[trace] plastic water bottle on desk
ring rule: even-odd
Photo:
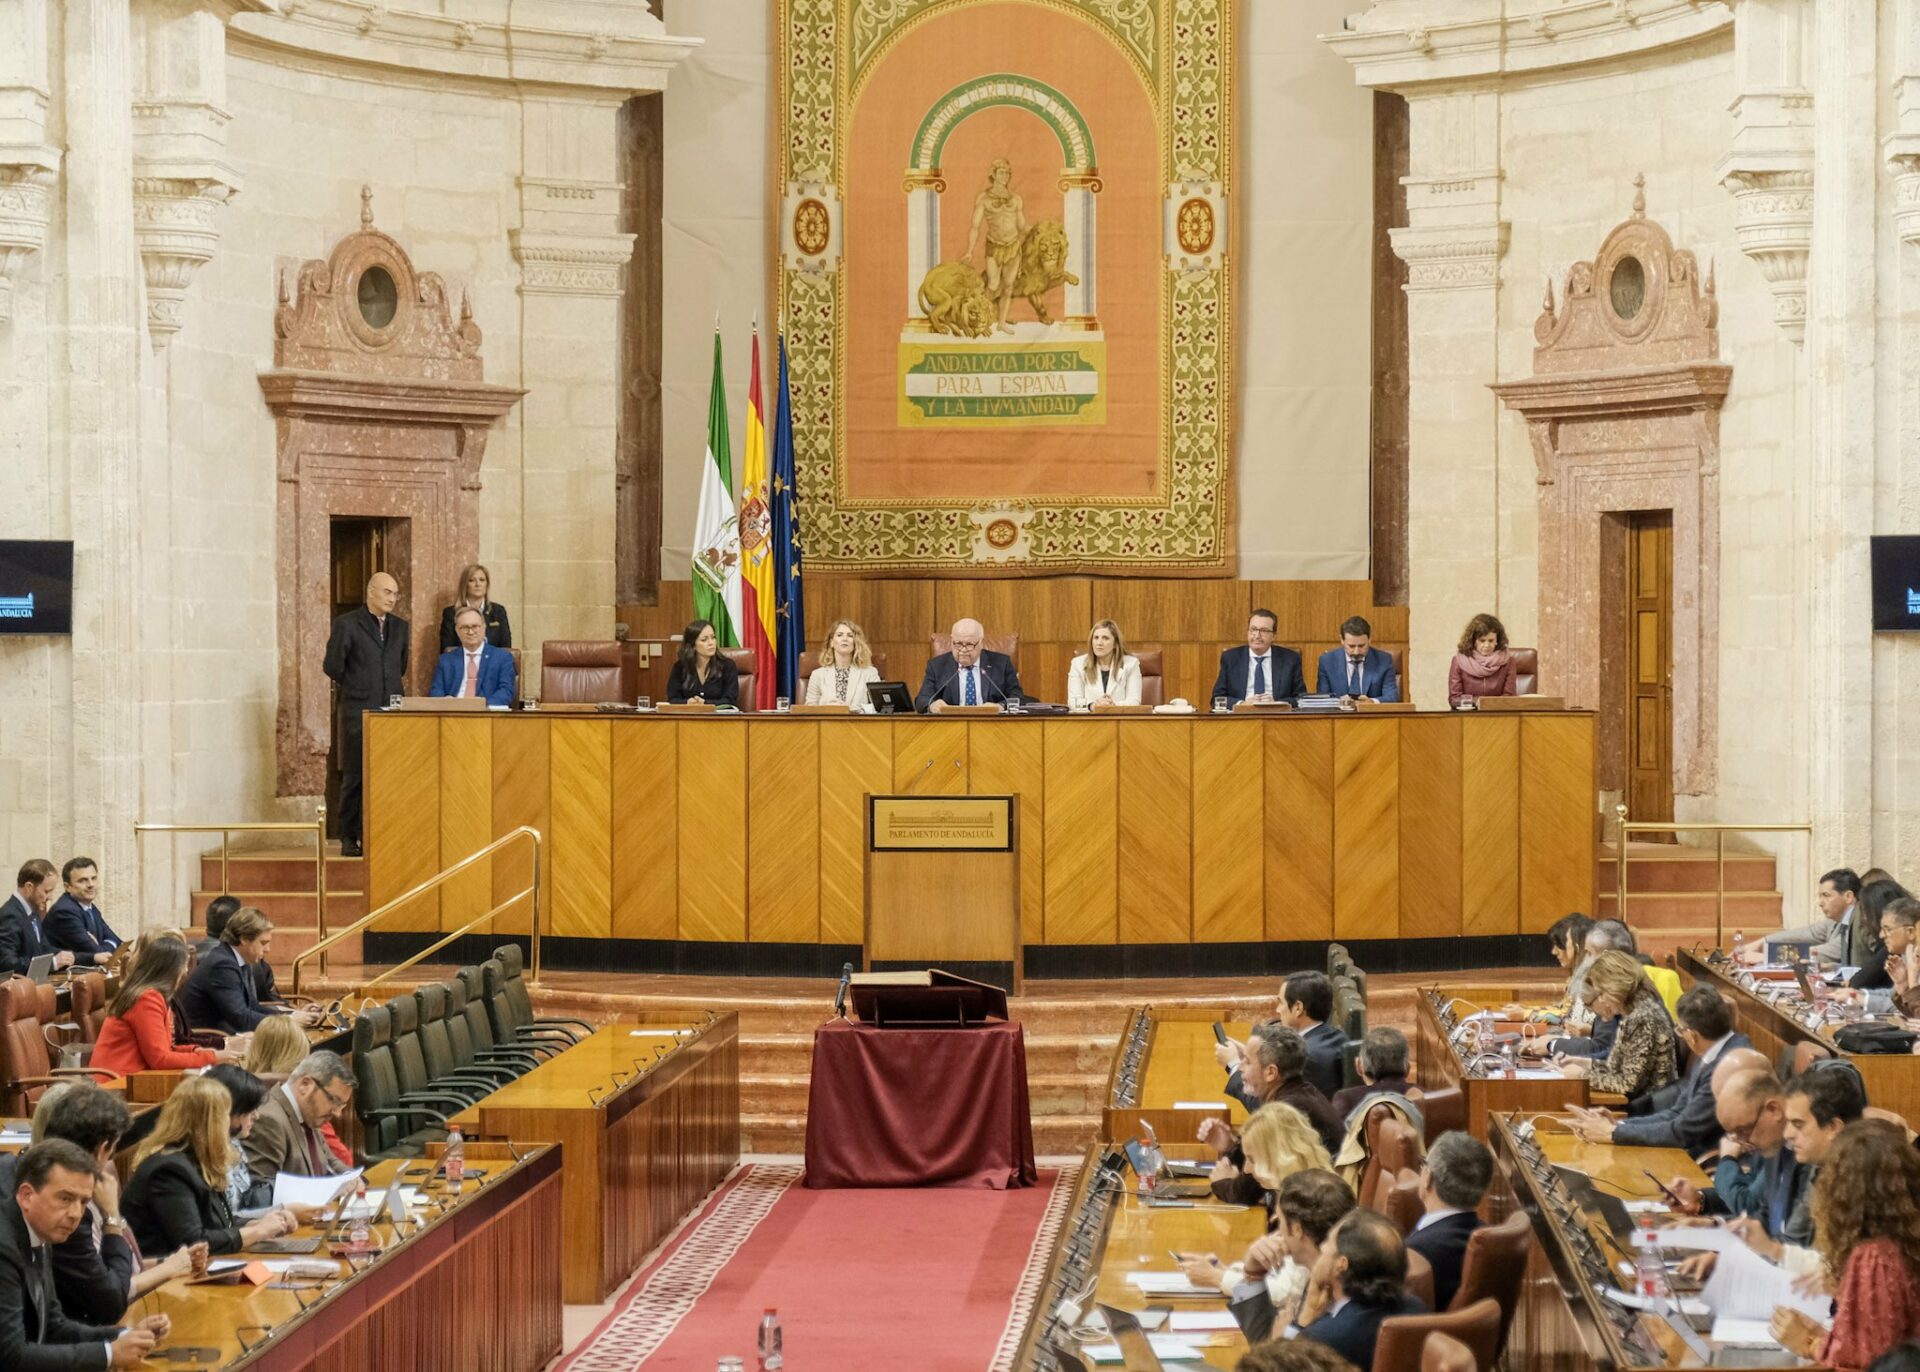
[[[1143,1165],[1138,1181],[1138,1190],[1143,1195],[1151,1194],[1157,1186],[1159,1176],[1164,1167],[1164,1158],[1154,1135],[1143,1127],[1139,1140]]]
[[[781,1324],[776,1309],[770,1307],[765,1310],[758,1329],[758,1366],[761,1372],[776,1372],[783,1367]]]
[[[1501,1053],[1503,1074],[1508,1080],[1517,1079],[1518,1067],[1514,1043],[1510,1041],[1503,1046]]]
[[[1641,1245],[1636,1256],[1636,1289],[1639,1295],[1649,1300],[1661,1300],[1670,1296],[1665,1266],[1660,1256],[1657,1244],[1656,1230],[1650,1215],[1644,1218],[1641,1233]]]
[[[449,1126],[443,1162],[445,1176],[449,1187],[458,1190],[464,1178],[464,1137],[457,1124]]]

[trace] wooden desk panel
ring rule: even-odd
[[[1489,1118],[1492,1112],[1516,1112],[1523,1116],[1564,1110],[1569,1104],[1585,1106],[1592,1102],[1585,1078],[1512,1079],[1471,1075],[1442,1022],[1434,996],[1444,1001],[1454,994],[1480,1005],[1497,1005],[1513,998],[1487,996],[1485,992],[1502,989],[1477,986],[1455,991],[1452,987],[1426,987],[1416,993],[1416,1084],[1424,1091],[1458,1088],[1464,1091],[1469,1132],[1483,1142],[1488,1141]]]
[[[1022,924],[1028,944],[1146,944],[1523,934],[1591,901],[1593,862],[1592,716],[1577,712],[1495,717],[1470,714],[901,718],[584,716],[543,711],[486,717],[372,713],[366,720],[370,902],[379,903],[468,853],[475,838],[530,823],[548,835],[544,883],[550,934],[729,942],[856,942],[861,798],[867,792],[1022,795]],[[526,859],[515,854],[490,863],[495,900],[525,886]],[[467,912],[479,879],[418,921],[450,930]]]

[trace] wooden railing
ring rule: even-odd
[[[1633,834],[1678,834],[1684,832],[1710,832],[1714,834],[1716,859],[1715,882],[1715,947],[1724,944],[1726,888],[1726,836],[1730,833],[1802,832],[1812,836],[1811,823],[1726,823],[1710,822],[1630,821],[1626,804],[1618,804],[1615,808],[1617,823],[1615,913],[1623,923],[1627,922],[1628,841]]]
[[[220,833],[221,893],[231,893],[229,836],[236,833],[297,833],[311,835],[315,842],[315,879],[316,929],[321,940],[325,942],[327,933],[326,840],[326,807],[320,804],[315,809],[315,819],[309,822],[289,821],[236,822],[212,824],[185,824],[137,822],[133,825],[138,853],[138,836],[147,833]]]
[[[531,884],[406,959],[360,985],[361,993],[407,970],[524,899],[529,901],[531,939],[527,982],[537,984],[541,967],[540,888],[541,884],[543,835],[531,826],[519,826],[464,857],[297,955],[292,966],[292,992],[299,994],[304,963],[315,957],[323,958],[328,947],[370,927],[375,922],[489,856],[524,838],[532,843]]]

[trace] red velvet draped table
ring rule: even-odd
[[[834,1019],[815,1031],[806,1137],[804,1186],[811,1188],[939,1186],[1027,1187],[1037,1184],[1022,1029],[1018,1023],[998,1022],[963,1028],[880,1028]]]

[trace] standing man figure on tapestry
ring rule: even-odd
[[[977,195],[965,259],[971,262],[983,227],[986,231],[984,281],[988,295],[995,303],[1000,330],[1012,332],[1008,317],[1019,270],[1020,241],[1026,229],[1023,198],[1010,189],[1012,170],[1007,158],[997,158],[991,163],[988,186]]]
[[[335,619],[325,656],[324,672],[336,685],[334,744],[340,768],[339,830],[344,858],[362,856],[362,712],[384,707],[390,698],[401,695],[409,658],[409,623],[392,613],[398,598],[397,580],[383,571],[369,579],[364,606]]]

